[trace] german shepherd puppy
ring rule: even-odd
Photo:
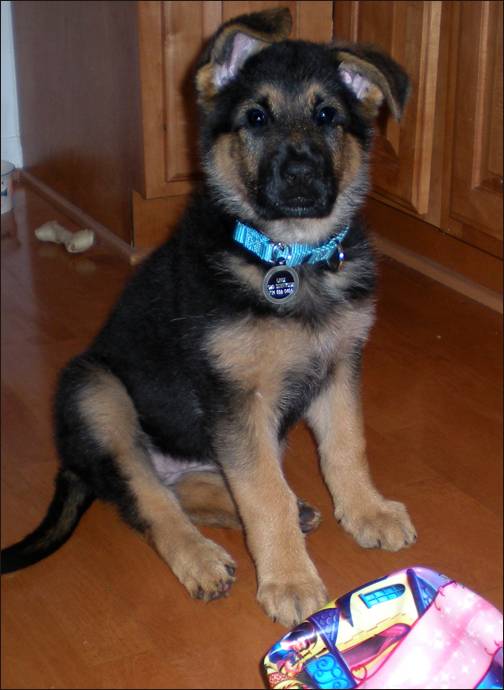
[[[416,534],[404,505],[382,498],[369,477],[359,396],[361,352],[373,321],[374,258],[358,213],[368,188],[368,161],[375,118],[383,100],[399,119],[408,93],[408,77],[392,59],[372,48],[344,44],[324,45],[288,40],[292,18],[285,8],[241,16],[223,25],[206,45],[195,76],[201,120],[201,154],[204,176],[173,236],[140,266],[93,344],[62,371],[55,400],[55,436],[61,461],[54,498],[39,528],[2,553],[3,573],[34,564],[64,544],[95,497],[115,504],[126,522],[147,537],[193,597],[209,600],[226,594],[236,575],[233,560],[221,547],[203,537],[193,523],[243,527],[257,569],[258,599],[270,617],[290,627],[327,602],[324,586],[306,550],[303,534],[318,522],[314,509],[298,503],[282,474],[281,453],[283,440],[293,423],[305,416],[318,442],[322,471],[334,501],[336,519],[363,546],[397,550],[414,542]]]

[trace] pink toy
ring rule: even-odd
[[[458,688],[502,688],[503,655],[502,650],[502,614],[480,596],[443,575],[421,566],[396,572],[386,577],[367,584],[330,603],[323,609],[314,614],[274,645],[264,659],[264,666],[270,686],[274,688]]]

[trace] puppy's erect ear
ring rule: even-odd
[[[332,45],[332,50],[338,63],[338,71],[343,82],[354,94],[363,105],[367,116],[375,118],[384,99],[387,103],[390,111],[396,120],[400,119],[410,91],[410,83],[407,74],[391,57],[370,46],[366,46],[351,44]]]
[[[291,14],[288,8],[276,8],[269,10],[240,16],[224,23],[210,40],[199,61],[196,76],[196,85],[200,101],[204,102],[209,100],[223,87],[235,78],[248,57],[258,52],[272,43],[284,40],[288,37],[292,26]]]

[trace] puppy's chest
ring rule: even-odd
[[[223,377],[247,392],[254,392],[270,403],[275,403],[281,398],[287,387],[296,390],[296,382],[305,382],[324,378],[331,367],[339,357],[343,357],[350,352],[356,340],[366,337],[373,318],[371,304],[359,310],[349,310],[328,321],[323,327],[316,329],[306,327],[293,320],[272,317],[262,319],[246,318],[233,320],[217,327],[208,337],[207,347],[213,365]]]

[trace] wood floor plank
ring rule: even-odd
[[[447,573],[502,607],[502,327],[500,315],[389,259],[381,261],[378,315],[364,358],[363,396],[369,456],[375,481],[386,496],[405,501],[420,534],[413,548],[395,553],[361,549],[333,520],[330,497],[321,479],[312,433],[301,423],[290,432],[285,462],[286,475],[295,492],[322,509],[323,521],[318,531],[308,537],[308,548],[333,598],[406,565],[424,565]],[[27,570],[2,577],[2,688],[263,688],[259,664],[263,655],[286,630],[266,618],[255,599],[256,574],[241,533],[205,528],[202,532],[224,546],[238,563],[238,577],[229,598],[207,604],[191,600],[156,553],[121,521],[110,506],[96,503],[91,507],[68,544],[50,558]],[[76,226],[27,188],[17,187],[14,213],[2,218],[2,546],[11,543],[36,525],[49,502],[56,464],[51,425],[52,396],[59,369],[89,342],[112,306],[131,269],[124,261],[99,244],[84,255],[68,255],[61,246],[45,245],[34,239],[34,228],[52,218],[73,230]]]

